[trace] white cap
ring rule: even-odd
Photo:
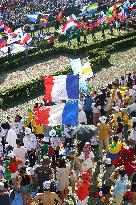
[[[105,123],[107,119],[107,117],[105,116],[101,116],[99,119],[101,123]]]
[[[132,117],[132,121],[135,122],[136,122],[136,117]]]
[[[7,156],[11,158],[14,158],[15,156],[16,155],[12,152],[7,155]]]
[[[44,137],[42,141],[47,142],[49,142],[49,138],[48,137]]]
[[[27,174],[30,175],[34,175],[34,171],[32,167],[27,167],[26,170]]]
[[[43,184],[43,188],[46,189],[50,189],[51,183],[50,179],[49,181],[45,181]]]
[[[53,128],[49,133],[49,136],[52,137],[56,136],[56,132]]]
[[[134,84],[133,89],[136,90],[136,85],[135,86]]]
[[[120,109],[117,105],[115,108],[114,106],[114,110],[117,112],[119,112],[119,108]]]
[[[25,135],[27,135],[31,134],[31,129],[27,127],[25,129]]]
[[[111,159],[110,158],[106,158],[105,163],[106,164],[110,165],[111,163]]]

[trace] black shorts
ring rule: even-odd
[[[44,134],[35,134],[36,138],[39,139],[43,139],[44,138]]]
[[[102,193],[103,195],[111,193],[110,192],[111,186],[102,185]]]

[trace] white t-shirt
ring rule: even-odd
[[[23,162],[25,160],[25,156],[27,152],[26,148],[23,146],[19,147],[21,148],[15,148],[13,149],[13,153],[14,153],[16,158],[21,159]]]
[[[132,139],[136,141],[136,129],[135,131],[132,127],[130,135],[131,140]]]
[[[29,134],[31,135],[26,135],[23,139],[24,147],[28,150],[26,151],[33,149],[35,149],[37,146],[36,136],[33,134]]]
[[[94,105],[93,109],[93,113],[98,113],[96,114],[100,113],[101,106],[97,106],[96,108]]]
[[[57,137],[51,137],[50,140],[51,144],[54,149],[58,147],[61,143],[61,142],[60,138],[56,136]]]
[[[82,165],[83,172],[84,171],[88,171],[88,169],[93,167],[93,163],[92,160],[94,157],[94,155],[92,151],[91,151],[88,158],[86,160],[85,157],[85,153],[84,155],[83,151],[79,157],[79,159],[83,160]]]
[[[79,124],[83,123],[87,124],[87,121],[85,113],[83,110],[81,110],[79,111],[78,120]]]
[[[6,140],[10,146],[15,147],[16,147],[16,142],[17,136],[15,132],[16,131],[12,129],[8,129],[10,130],[8,131]]]

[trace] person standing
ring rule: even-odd
[[[124,168],[117,167],[113,173],[112,174],[110,178],[111,182],[115,184],[113,192],[113,198],[112,205],[121,205],[123,200],[123,197],[126,191],[126,187],[128,179],[128,176],[127,176],[125,171]],[[116,172],[118,174],[118,178],[116,180],[115,177]]]
[[[2,182],[0,182],[0,205],[10,205],[10,198],[9,193],[7,193],[5,192],[4,183]]]
[[[102,152],[103,146],[105,143],[106,149],[107,151],[108,149],[109,141],[111,133],[111,128],[109,124],[107,122],[107,117],[103,116],[102,116],[98,119],[100,120],[100,124],[98,124],[97,128],[98,128],[99,144],[99,154],[101,158],[103,154]]]
[[[92,120],[93,122],[92,117],[93,113],[92,111],[92,107],[93,99],[92,98],[88,93],[86,97],[85,95],[84,102],[84,111],[86,115],[87,120],[87,124],[90,124],[88,125],[92,124]]]
[[[69,184],[70,168],[68,167],[66,167],[66,163],[64,159],[63,158],[59,160],[59,167],[57,171],[56,178],[58,182],[57,185],[57,189],[60,191],[61,195],[61,199],[63,203],[64,201],[64,199],[68,197],[68,190]]]
[[[24,167],[22,167],[19,172],[20,172],[18,180],[18,188],[20,188],[20,192],[22,196],[23,200],[23,204],[26,205],[31,205],[31,187],[30,187],[32,183],[32,177],[26,173],[26,168]]]
[[[23,160],[22,161],[22,166],[25,166],[25,164],[27,152],[26,148],[23,146],[21,146],[21,142],[18,138],[16,141],[17,147],[16,146],[13,150],[13,154],[14,153],[16,158],[19,159]]]

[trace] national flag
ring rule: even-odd
[[[80,74],[80,75],[82,79],[87,80],[89,78],[93,77],[93,72],[89,61],[88,61],[82,66],[82,70]]]
[[[0,32],[4,31],[4,24],[2,22],[0,25]]]
[[[81,63],[81,59],[79,58],[75,59],[70,59],[70,63],[72,70],[74,74],[79,74],[81,71],[82,64]]]
[[[129,1],[127,0],[128,1],[124,2],[123,7],[124,9],[128,9],[130,6],[131,5]]]
[[[37,14],[33,14],[31,15],[27,15],[27,16],[29,20],[29,22],[33,23],[37,23],[36,22],[38,18],[38,15]]]
[[[58,76],[53,76],[45,77],[43,78],[44,82],[45,90],[45,94],[44,99],[50,101],[56,102],[62,100],[74,99],[78,99],[79,97],[79,76],[77,75],[62,75]]]
[[[87,84],[85,80],[85,78],[84,80],[81,76],[79,79],[79,89],[85,93],[88,93],[89,89],[88,90]]]
[[[16,34],[19,40],[20,39],[21,40],[23,38],[24,34],[22,28],[21,27],[17,29],[14,31],[14,34]]]
[[[98,3],[94,3],[96,4],[92,4],[87,7],[87,12],[92,13],[96,12],[98,8]]]
[[[60,11],[57,16],[56,19],[57,21],[61,22],[63,18],[63,15],[64,11]]]
[[[61,29],[62,33],[66,33],[67,30],[74,26],[79,27],[77,28],[81,28],[82,27],[80,23],[78,21],[71,18],[69,18],[64,24],[62,30]]]
[[[121,8],[121,12],[118,13],[118,19],[123,20],[124,20],[125,16],[124,8]]]
[[[44,18],[41,18],[40,21],[40,25],[44,27],[45,28],[47,28],[47,25],[48,19]]]
[[[97,24],[98,26],[102,24],[106,21],[107,17],[104,13],[103,11],[99,13],[101,14],[100,15],[97,21]]]
[[[35,116],[35,120],[37,124],[50,125],[50,126],[61,125],[67,125],[76,126],[78,122],[78,100],[73,100],[75,101],[69,101],[65,103],[61,103],[56,105],[45,107],[45,106],[37,108],[34,108]]]
[[[24,45],[28,44],[26,45],[30,45],[33,41],[32,37],[28,34],[26,33],[25,33],[21,41],[20,40],[20,44],[24,46]]]
[[[12,33],[12,29],[11,29],[7,26],[5,24],[4,29],[4,33],[7,34]]]
[[[106,26],[109,26],[115,19],[113,15],[114,14],[109,13],[111,12],[106,12],[107,20]]]
[[[4,37],[0,34],[0,48],[4,47],[7,43],[7,42]]]
[[[7,35],[9,36],[8,37],[7,44],[11,44],[20,40],[17,35],[18,34],[12,33]]]
[[[81,18],[80,20],[82,27],[83,28],[87,30],[89,27]]]

